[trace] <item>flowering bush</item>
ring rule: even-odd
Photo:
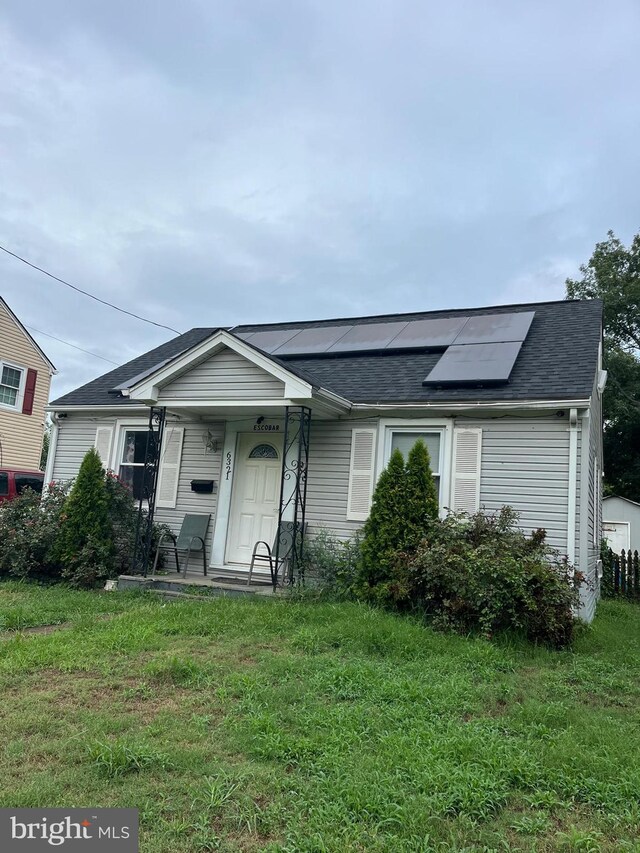
[[[61,576],[62,568],[54,553],[56,540],[58,536],[61,516],[69,486],[51,483],[43,497],[30,489],[25,489],[21,495],[0,505],[0,576],[47,578],[57,578]]]
[[[547,545],[545,530],[537,530],[528,538],[517,527],[517,514],[509,507],[504,507],[496,515],[486,515],[481,512],[471,516],[453,514],[442,520],[433,520],[425,531],[423,542],[414,553],[397,555],[395,568],[390,579],[379,589],[380,599],[403,609],[415,609],[427,615],[436,627],[455,629],[463,633],[478,631],[487,636],[504,629],[520,631],[531,641],[544,643],[559,648],[571,643],[575,624],[573,609],[578,603],[579,586],[583,579],[579,573],[571,574],[569,564]]]

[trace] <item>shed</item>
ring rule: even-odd
[[[613,551],[618,553],[622,550],[640,551],[640,503],[618,496],[609,496],[603,499],[603,535],[608,541]]]

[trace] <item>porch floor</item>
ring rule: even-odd
[[[250,586],[241,575],[231,575],[209,568],[206,578],[201,571],[187,571],[186,576],[175,572],[144,577],[138,576],[121,575],[118,579],[118,589],[145,589],[155,592],[169,594],[188,594],[190,588],[199,587],[198,592],[210,591],[211,595],[228,595],[235,596],[254,595],[269,596],[274,595],[274,590],[268,577],[254,575]]]

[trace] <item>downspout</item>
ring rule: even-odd
[[[52,426],[51,431],[46,465],[45,470],[45,474],[44,491],[48,490],[48,486],[52,481],[56,454],[59,429],[59,418],[57,413],[53,412],[51,415]]]
[[[569,454],[569,469],[567,531],[567,556],[572,572],[575,565],[576,551],[576,522],[577,500],[577,471],[578,425],[577,408],[570,408]]]

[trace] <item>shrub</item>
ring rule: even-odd
[[[313,582],[315,588],[333,597],[340,598],[349,597],[352,593],[361,559],[361,535],[357,532],[351,539],[342,540],[321,529],[318,533],[305,539],[303,563],[304,577]]]
[[[60,519],[64,504],[68,487],[52,483],[42,497],[30,489],[25,489],[21,495],[10,501],[3,503],[0,507],[0,575],[22,578],[32,577],[40,579],[61,577],[61,568],[54,551],[60,525]]]
[[[423,542],[414,554],[398,555],[392,579],[381,587],[380,594],[387,602],[403,609],[416,609],[428,616],[435,627],[454,629],[462,633],[479,632],[488,637],[501,630],[521,631],[530,641],[541,642],[558,648],[568,645],[573,638],[574,620],[572,608],[578,604],[578,587],[581,577],[569,578],[568,564],[547,546],[545,530],[537,530],[528,538],[516,527],[517,515],[510,507],[504,507],[497,515],[451,515],[443,520],[431,520]]]
[[[403,509],[405,502],[405,465],[401,452],[395,449],[387,466],[382,472],[373,494],[371,510],[363,529],[362,556],[359,583],[361,593],[366,597],[368,592],[390,576],[396,553],[405,547],[405,525],[403,515]]]
[[[423,440],[419,438],[409,452],[406,465],[406,480],[404,498],[405,504],[403,512],[405,527],[404,535],[405,541],[405,549],[415,549],[423,538],[430,520],[438,518],[439,510],[437,489],[432,474],[428,450]]]
[[[399,449],[394,450],[387,467],[381,474],[374,492],[370,514],[364,526],[361,567],[359,575],[359,591],[362,597],[376,599],[378,595],[378,587],[390,579],[398,551],[409,553],[415,550],[423,538],[429,522],[438,516],[438,497],[431,470],[428,450],[423,441],[418,439],[409,453],[406,465]]]
[[[62,566],[62,575],[74,585],[91,585],[113,574],[113,561],[115,554],[112,523],[104,470],[99,455],[93,447],[85,455],[76,480],[66,501],[61,519],[60,533],[55,551]]]

